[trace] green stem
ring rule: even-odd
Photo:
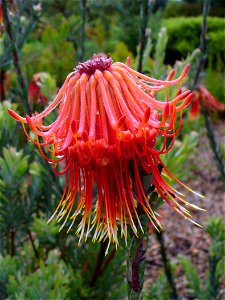
[[[162,232],[155,231],[156,236],[158,241],[160,245],[160,251],[164,268],[166,277],[171,289],[171,299],[176,300],[178,300],[178,296],[177,294],[176,287],[174,279],[173,274],[170,263],[167,257],[166,249],[164,241],[163,232],[161,231]]]
[[[210,5],[210,0],[205,0],[203,8],[203,16],[201,33],[200,38],[200,45],[199,47],[201,51],[198,62],[197,67],[196,73],[193,85],[193,89],[195,89],[196,88],[200,78],[200,73],[203,71],[205,64],[207,53],[206,41],[207,25],[207,19],[209,11]]]
[[[12,31],[11,24],[9,19],[8,12],[7,0],[2,0],[2,5],[3,15],[6,31],[10,44],[10,48],[12,55],[13,62],[16,72],[20,88],[22,101],[23,101],[26,112],[30,113],[31,115],[31,112],[28,101],[28,97],[27,88],[24,77],[22,72],[20,63],[19,59],[19,55],[16,43],[15,43]]]
[[[210,299],[213,300],[219,299],[218,298],[218,287],[216,277],[216,269],[218,262],[217,258],[215,256],[211,256],[210,254],[209,259],[209,282],[210,280],[209,289]]]
[[[145,46],[146,44],[146,30],[148,22],[149,13],[150,7],[150,1],[148,0],[143,0],[141,1],[140,12],[140,27],[139,40],[140,48],[138,66],[138,71],[141,72],[142,70],[143,59]]]
[[[205,125],[207,131],[207,135],[211,148],[213,152],[217,167],[220,173],[221,179],[225,180],[225,168],[222,156],[220,152],[219,146],[216,140],[211,120],[208,112],[202,104],[202,111],[204,119]]]
[[[79,61],[83,61],[85,52],[85,32],[86,16],[86,0],[80,0],[80,4],[81,18],[81,30],[80,34],[81,34],[80,44],[79,55],[78,54]]]

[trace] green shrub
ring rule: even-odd
[[[9,276],[11,276],[15,274],[18,266],[17,267],[17,263],[16,258],[12,257],[11,257],[8,255],[4,257],[1,254],[0,257],[0,299],[6,299],[7,293],[6,284],[7,284],[9,280]]]
[[[174,63],[175,60],[185,56],[199,46],[199,37],[201,33],[201,29],[202,17],[191,17],[187,18],[179,17],[177,18],[173,18],[167,19],[163,21],[163,25],[167,28],[169,37],[167,49],[167,55],[166,60],[171,63]],[[224,66],[225,59],[223,49],[224,51],[224,46],[223,42],[225,39],[224,23],[224,19],[216,17],[209,17],[208,20],[207,44],[208,52],[208,61],[211,66],[216,70],[222,70]]]
[[[224,77],[224,73],[216,71],[211,70],[213,69],[208,69],[206,73],[205,82],[207,88],[214,97],[219,101],[225,104],[225,90]]]
[[[53,299],[68,299],[67,296],[69,289],[68,285],[69,285],[72,275],[71,271],[64,262],[57,259],[56,255],[53,251],[49,256],[46,264],[42,261],[40,261],[40,268],[35,272],[26,276],[22,275],[18,272],[15,276],[10,276],[9,281],[7,288],[10,299]]]
[[[117,46],[114,51],[113,53],[112,51],[112,57],[115,62],[118,61],[120,61],[125,62],[127,57],[129,56],[130,57],[132,62],[134,61],[134,59],[132,53],[128,50],[127,46],[123,42],[119,42],[117,45]]]
[[[22,53],[23,54],[22,59],[23,65],[27,76],[30,80],[33,74],[40,72],[45,72],[49,73],[52,77],[57,78],[58,83],[61,84],[64,82],[65,78],[70,71],[75,67],[75,50],[73,42],[69,40],[72,26],[77,20],[70,19],[69,21],[61,20],[60,19],[58,27],[47,25],[41,33],[37,39],[33,39],[24,45]]]
[[[195,1],[191,2],[189,1],[185,2],[185,1],[180,2],[176,1],[168,1],[164,13],[165,18],[168,18],[182,16],[198,16],[202,14],[203,6],[203,0],[201,1]],[[225,12],[222,0],[220,4],[219,2],[221,1],[211,1],[210,16],[216,16],[223,17]]]

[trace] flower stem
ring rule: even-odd
[[[129,234],[131,239],[127,261],[127,271],[128,293],[128,300],[137,300],[142,299],[141,292],[143,287],[144,279],[144,275],[146,264],[146,258],[145,256],[147,248],[148,242],[148,237],[147,230],[149,221],[147,216],[143,214],[142,215],[138,214],[143,227],[144,233],[139,228],[137,236],[130,228]]]
[[[149,220],[147,216],[139,206],[137,212],[143,228],[143,232],[139,227],[137,220],[134,217],[134,222],[136,226],[137,230],[137,234],[134,233],[132,229],[129,229],[130,243],[128,252],[127,265],[127,277],[128,299],[131,300],[137,300],[142,299],[141,292],[143,287],[144,279],[144,275],[146,264],[146,253],[148,242],[148,224]],[[150,7],[150,0],[142,0],[140,7],[140,21],[139,44],[140,48],[138,66],[138,71],[141,72],[142,70],[144,51],[146,43],[146,30],[148,22],[149,13]],[[142,184],[144,189],[144,177],[140,169],[140,176],[142,180]],[[133,167],[134,166],[130,165],[130,173],[133,178],[133,171]],[[148,194],[146,190],[146,195]]]

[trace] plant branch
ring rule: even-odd
[[[21,95],[24,106],[26,111],[30,114],[31,114],[31,112],[28,101],[28,97],[27,88],[23,74],[21,68],[17,46],[14,40],[11,24],[8,14],[8,11],[7,0],[2,0],[2,5],[3,15],[6,31],[10,44],[10,48],[12,55],[13,62],[16,72],[20,88]]]
[[[127,261],[127,270],[128,292],[128,300],[137,300],[141,299],[141,292],[143,287],[144,279],[144,275],[146,264],[146,253],[148,242],[148,223],[149,221],[147,216],[143,213],[139,213],[139,218],[141,222],[143,229],[143,233],[139,228],[136,236],[131,228],[129,234],[131,238]],[[133,222],[137,223],[136,220]],[[137,227],[138,229],[138,225],[136,223]]]
[[[5,99],[5,87],[6,71],[4,70],[0,70],[0,101],[6,100]]]
[[[113,259],[116,253],[116,249],[115,247],[112,251],[107,257],[100,271],[100,276],[102,275],[109,265]]]
[[[85,32],[86,16],[86,0],[80,0],[80,4],[81,18],[81,30],[80,32],[81,36],[80,43],[79,56],[78,54],[79,61],[83,61],[85,52]]]
[[[27,232],[32,245],[33,250],[36,258],[39,260],[40,258],[39,253],[34,242],[32,235],[30,230],[28,228]]]
[[[146,36],[147,32],[146,32],[148,21],[149,14],[150,8],[150,4],[151,0],[143,0],[141,1],[140,10],[140,24],[139,39],[139,43],[140,49],[139,53],[138,70],[140,72],[142,71],[142,67],[143,61],[144,51],[146,44]]]
[[[136,235],[130,227],[128,231],[130,238],[130,244],[128,252],[127,263],[127,277],[128,299],[131,300],[138,300],[142,298],[141,294],[143,286],[144,280],[144,275],[146,264],[146,253],[148,242],[148,235],[149,237],[148,226],[149,220],[142,207],[139,204],[137,207],[137,212],[140,222],[142,225],[143,230],[141,230],[138,220],[134,215],[133,219],[134,223],[137,229]],[[145,188],[144,184],[146,175],[140,167],[139,173],[142,184],[146,197],[147,197],[149,193],[148,189]],[[133,188],[135,191],[135,178],[134,173],[133,164],[130,164],[130,173],[132,180],[133,184]]]
[[[200,47],[201,53],[198,61],[196,73],[193,85],[193,89],[197,89],[196,88],[200,79],[200,75],[205,65],[207,53],[206,32],[207,34],[207,19],[210,7],[210,0],[205,0],[203,10],[203,15],[202,28],[200,38]],[[207,134],[212,151],[213,151],[215,160],[222,179],[225,179],[225,171],[224,164],[216,138],[214,132],[211,120],[209,114],[205,108],[203,103],[201,101],[201,106]]]
[[[94,287],[96,283],[97,279],[99,276],[101,270],[102,264],[104,260],[105,254],[106,248],[107,250],[107,244],[109,243],[105,242],[101,242],[100,248],[98,254],[96,263],[92,278],[91,277],[90,286],[93,287]]]
[[[211,148],[213,152],[217,167],[218,171],[219,170],[221,178],[224,179],[225,179],[225,168],[222,156],[220,152],[219,146],[216,140],[216,138],[214,132],[214,131],[210,117],[208,112],[202,104],[202,111],[204,119],[205,125],[207,131],[207,135]]]
[[[209,11],[210,5],[210,0],[205,0],[203,8],[203,13],[202,28],[200,38],[200,45],[199,47],[201,51],[198,62],[197,67],[196,73],[193,85],[193,89],[196,89],[197,86],[200,78],[200,75],[201,73],[204,68],[207,54],[206,40],[207,26],[207,19]]]
[[[10,238],[10,255],[13,256],[14,256],[16,251],[15,242],[15,237],[16,233],[14,228],[11,228],[9,232]]]
[[[170,263],[167,257],[166,249],[164,241],[163,233],[162,231],[158,232],[159,231],[155,230],[155,233],[158,241],[160,245],[160,251],[163,264],[165,272],[166,277],[171,289],[171,299],[176,300],[178,300],[178,296],[177,294],[176,287],[174,279],[173,274]]]

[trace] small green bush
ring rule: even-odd
[[[179,17],[167,19],[163,21],[163,26],[167,28],[169,38],[167,48],[167,55],[166,60],[171,63],[174,63],[175,60],[185,56],[199,46],[199,37],[201,33],[201,29],[202,17],[190,17],[188,18]],[[208,62],[214,70],[222,70],[224,67],[225,58],[224,55],[224,45],[223,41],[225,40],[224,19],[216,17],[209,17],[208,20],[207,45],[208,51]]]
[[[22,61],[24,68],[24,70],[29,80],[31,79],[33,74],[40,72],[47,72],[53,77],[57,79],[59,85],[63,83],[67,75],[75,66],[76,53],[73,42],[69,40],[71,30],[76,22],[72,17],[67,21],[59,18],[59,24],[57,27],[53,25],[47,25],[41,32],[40,36],[33,38],[28,42],[24,46],[22,50]]]
[[[199,16],[202,14],[203,6],[203,0],[199,1],[191,1],[193,2],[187,1],[188,2],[182,1],[181,2],[175,1],[168,1],[164,13],[165,18],[177,17],[182,16]],[[216,16],[223,17],[225,12],[225,10],[222,1],[211,1],[210,16]]]

